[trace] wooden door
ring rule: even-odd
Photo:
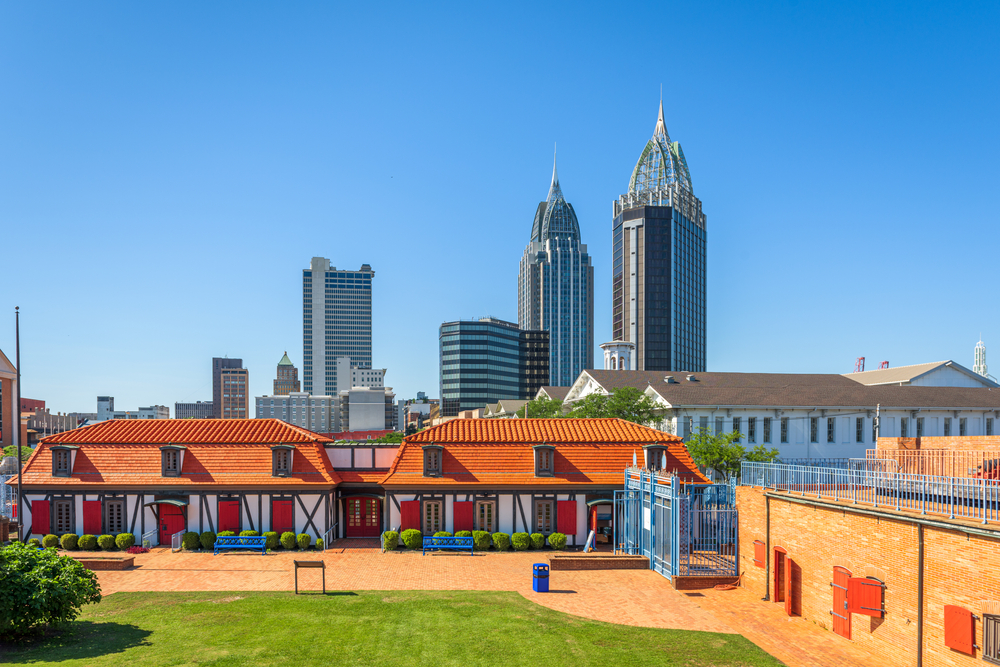
[[[832,595],[832,607],[833,629],[835,633],[847,639],[851,639],[851,614],[847,610],[847,595],[848,581],[851,577],[851,572],[845,568],[837,566],[833,570]]]
[[[175,533],[185,530],[186,523],[183,508],[174,505],[166,504],[158,504],[159,518],[159,541],[160,545],[167,546],[171,544],[171,536]]]
[[[792,603],[793,599],[792,590],[792,581],[793,561],[785,555],[784,559],[784,579],[783,583],[784,589],[785,615],[792,616]]]
[[[289,499],[277,499],[272,501],[271,530],[280,534],[287,532],[294,532],[293,509],[293,502]]]
[[[217,524],[218,532],[231,531],[237,534],[241,533],[240,514],[240,504],[239,500],[218,500],[218,519]]]
[[[774,602],[785,602],[786,583],[785,579],[788,568],[785,549],[776,546],[773,550],[773,579],[772,586]]]
[[[345,532],[345,537],[378,537],[381,532],[381,525],[380,504],[377,499],[369,498],[345,498],[347,521]]]

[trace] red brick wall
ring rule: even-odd
[[[793,610],[800,616],[832,631],[832,575],[834,566],[846,567],[856,577],[873,576],[885,582],[884,605],[887,614],[881,619],[852,614],[852,641],[871,652],[872,664],[910,666],[916,664],[917,620],[918,526],[885,516],[875,517],[850,512],[841,506],[815,507],[770,497],[770,560],[775,546],[785,547],[793,564]],[[943,605],[960,605],[980,616],[1000,600],[1000,539],[993,539],[925,526],[924,603],[924,666],[983,665],[980,652],[972,658],[943,646]],[[754,566],[754,539],[766,540],[765,497],[761,489],[738,487],[737,500],[740,517],[740,571],[745,573],[741,584],[763,597],[765,593],[765,569]],[[982,624],[977,623],[977,643],[982,645]],[[769,587],[770,599],[774,599],[773,587]]]
[[[877,442],[876,449],[887,449],[891,450],[904,449],[942,449],[960,451],[968,451],[1000,449],[1000,436],[968,436],[962,437],[956,436],[942,437],[900,438],[890,438],[880,437]]]

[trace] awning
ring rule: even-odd
[[[587,502],[588,507],[590,507],[601,504],[613,504],[613,499],[609,498],[602,498],[600,499],[595,499]]]
[[[176,499],[161,499],[143,504],[147,507],[152,505],[161,504],[168,504],[176,506],[181,507],[189,505],[188,500]]]
[[[373,498],[381,500],[385,500],[385,496],[377,494],[371,493],[348,493],[340,495],[340,499],[362,497],[369,498]]]

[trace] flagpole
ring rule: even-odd
[[[19,307],[15,307],[16,357],[16,380],[17,384],[16,395],[16,403],[14,411],[17,447],[17,466],[18,474],[17,487],[16,510],[18,522],[18,537],[20,541],[25,542],[23,533],[24,527],[21,503],[22,495],[22,449],[21,426],[21,373],[19,339]]]

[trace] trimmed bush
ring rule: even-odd
[[[34,548],[40,548],[41,546],[41,541],[37,538],[30,538],[28,541],[28,545]]]
[[[78,535],[71,533],[66,533],[60,537],[60,543],[63,550],[77,550],[78,546]]]
[[[115,549],[115,540],[114,536],[110,535],[102,535],[97,538],[97,543],[99,548],[103,551],[111,551]]]
[[[119,550],[126,550],[135,545],[135,536],[131,533],[121,533],[115,537],[115,541],[116,545]]]
[[[244,530],[239,533],[239,536],[243,537],[250,536],[255,537],[260,536],[260,532],[253,530]]]
[[[545,544],[545,536],[540,533],[532,533],[530,536],[531,548],[536,550],[540,550],[544,548]]]
[[[274,531],[264,532],[263,535],[266,539],[266,548],[270,550],[277,549],[280,543],[280,538],[279,533]]]
[[[78,541],[78,549],[86,551],[95,551],[97,548],[97,537],[89,534],[83,534]]]
[[[464,531],[459,531],[455,532],[454,536],[457,537],[472,537],[473,535],[472,531],[466,531],[468,530]]]
[[[421,531],[414,529],[407,529],[402,532],[400,536],[406,548],[411,550],[420,549],[422,546],[422,536]]]
[[[434,533],[433,537],[452,537],[453,535],[452,533],[445,531],[439,531],[435,533]]]
[[[509,550],[511,541],[509,534],[498,532],[492,535],[492,541],[495,548],[499,551],[505,551]]]
[[[472,534],[474,545],[474,549],[478,551],[484,551],[489,549],[491,545],[491,534],[486,531],[473,531]]]
[[[567,542],[567,535],[557,532],[549,535],[548,540],[550,546],[555,550],[561,550],[565,549]]]
[[[300,550],[305,550],[310,546],[311,542],[311,536],[307,534],[303,533],[296,536],[296,542]]]
[[[280,540],[281,547],[287,550],[291,550],[295,549],[296,543],[296,536],[292,531],[281,533]]]
[[[530,537],[528,533],[519,532],[511,534],[511,543],[514,549],[518,551],[524,551],[530,549]]]
[[[58,536],[52,534],[48,534],[43,537],[41,543],[43,547],[48,548],[54,547],[58,547],[60,541]]]
[[[324,549],[325,544],[323,539],[321,538],[317,538],[315,545],[315,549],[318,551],[323,551]]]
[[[151,550],[149,548],[141,546],[133,546],[126,549],[126,552],[130,554],[138,554],[147,553]]]
[[[200,535],[196,532],[185,532],[182,537],[182,549],[189,551],[197,549],[201,547]]]
[[[383,544],[384,550],[389,551],[395,550],[398,547],[400,536],[396,531],[385,531],[383,534]]]
[[[201,533],[200,538],[200,543],[203,549],[213,549],[216,539],[216,534],[210,531],[206,531]]]
[[[229,537],[236,536],[236,533],[233,531],[221,531],[216,535],[219,537]]]

